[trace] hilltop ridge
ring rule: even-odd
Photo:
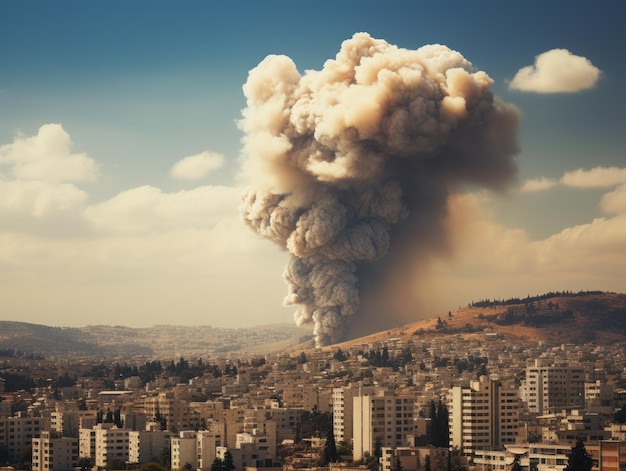
[[[0,321],[0,353],[22,352],[21,354],[48,357],[156,358],[161,359],[181,357],[235,357],[315,349],[310,330],[290,324],[267,325],[251,328],[229,329],[206,326],[186,326],[164,325],[142,328],[96,325],[77,328],[55,327],[11,321]],[[463,336],[469,338],[479,338],[488,335],[522,338],[532,341],[554,343],[593,343],[601,345],[617,342],[626,342],[626,294],[583,291],[579,292],[548,293],[540,296],[502,300],[483,300],[398,327],[328,346],[323,349],[343,348],[395,338],[409,338],[415,336]]]
[[[524,298],[513,298],[505,300],[482,300],[432,317],[356,339],[346,341],[333,346],[348,347],[358,343],[380,341],[386,338],[407,337],[417,335],[460,335],[470,337],[483,336],[487,334],[525,338],[532,341],[558,343],[589,343],[606,344],[626,341],[626,294],[608,293],[597,291],[548,293],[543,295]]]

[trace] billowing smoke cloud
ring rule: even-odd
[[[345,42],[334,60],[328,60],[320,71],[308,71],[301,76],[290,57],[270,55],[251,71],[243,90],[248,102],[239,125],[244,132],[243,171],[252,188],[244,195],[242,209],[245,221],[253,230],[289,251],[291,257],[284,276],[289,286],[285,304],[299,306],[295,315],[297,324],[313,323],[317,345],[326,345],[340,340],[364,309],[360,301],[411,251],[419,253],[445,249],[447,203],[449,195],[464,185],[477,185],[503,190],[514,178],[518,114],[514,108],[497,100],[489,89],[493,82],[485,72],[472,70],[471,64],[459,53],[441,45],[428,45],[416,50],[403,49],[360,32]]]

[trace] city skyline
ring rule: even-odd
[[[428,317],[477,299],[532,295],[561,290],[600,290],[624,292],[626,241],[626,168],[623,140],[625,99],[621,90],[626,68],[620,60],[625,37],[619,22],[626,8],[618,1],[602,2],[593,9],[585,2],[555,2],[548,12],[537,2],[516,6],[490,2],[448,4],[352,2],[311,6],[279,1],[268,5],[255,2],[174,4],[170,2],[41,3],[9,1],[0,6],[0,59],[3,63],[0,85],[0,319],[68,326],[111,324],[135,326],[170,324],[240,327],[291,321],[294,309],[281,306],[288,289],[282,277],[288,254],[246,229],[238,210],[245,179],[241,172],[243,132],[237,127],[246,104],[242,88],[252,70],[270,53],[290,56],[300,73],[321,69],[355,33],[364,32],[398,47],[414,50],[429,44],[442,44],[458,52],[478,70],[493,78],[492,93],[520,111],[516,181],[502,194],[465,186],[450,201],[451,249],[446,257],[433,257],[415,285],[415,318]]]

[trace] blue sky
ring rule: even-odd
[[[116,324],[207,324],[232,327],[290,321],[293,310],[280,305],[286,289],[281,276],[287,255],[243,226],[237,212],[242,131],[236,125],[246,104],[242,89],[250,71],[269,54],[289,55],[300,71],[318,70],[338,53],[342,42],[359,31],[409,50],[437,42],[457,51],[494,80],[493,93],[520,110],[518,182],[505,197],[475,191],[465,195],[477,217],[459,233],[456,256],[432,262],[430,277],[415,290],[431,294],[422,296],[415,315],[432,315],[479,298],[517,296],[564,289],[601,289],[624,292],[626,244],[626,176],[624,61],[626,3],[618,1],[479,2],[382,2],[345,0],[340,2],[247,1],[219,2],[110,1],[106,2],[4,1],[0,6],[0,195],[0,318],[55,325]],[[535,57],[560,48],[589,62],[600,77],[573,92],[522,90],[510,87],[519,69],[535,64]],[[173,176],[172,168],[187,157],[202,155],[196,162],[214,162],[194,175]],[[38,160],[57,155],[50,167],[39,167]]]

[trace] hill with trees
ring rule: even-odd
[[[606,344],[626,341],[626,294],[610,293],[595,291],[583,291],[579,292],[555,292],[537,296],[496,300],[481,300],[439,315],[365,337],[345,342],[338,346],[416,335],[456,335],[473,336],[500,335],[525,338],[530,340],[557,343],[589,343]]]

